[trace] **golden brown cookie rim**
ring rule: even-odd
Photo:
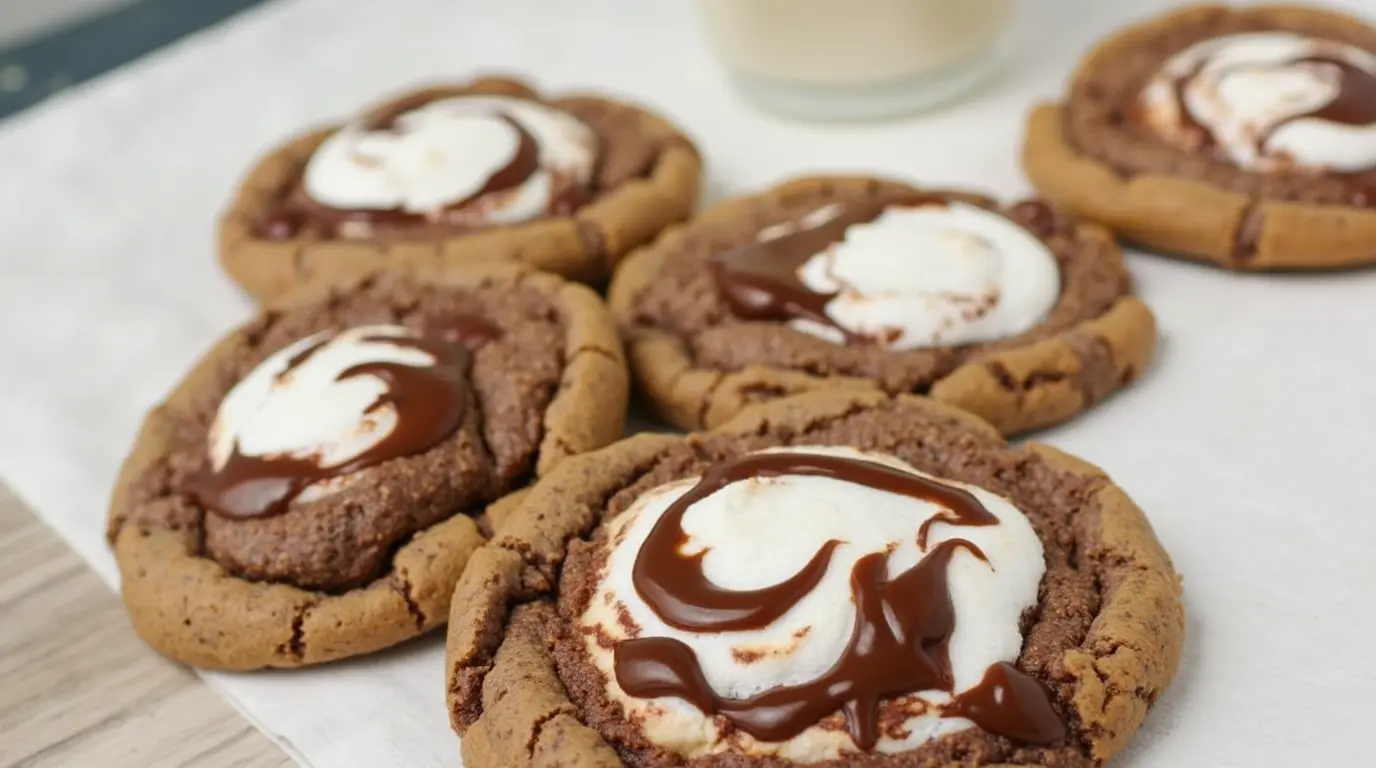
[[[695,229],[734,218],[760,205],[826,187],[845,190],[895,182],[871,176],[811,176],[794,179],[759,193],[735,197],[713,205],[685,223],[670,227],[657,240],[625,257],[613,276],[607,299],[621,326],[634,379],[660,417],[683,429],[708,429],[727,421],[748,405],[746,394],[765,386],[784,395],[828,389],[877,389],[879,385],[865,378],[838,375],[822,376],[774,366],[756,365],[733,371],[699,366],[684,341],[668,331],[635,323],[634,300],[654,279],[663,261],[671,257],[681,238]],[[1151,361],[1156,342],[1155,317],[1141,300],[1128,293],[1097,318],[1089,318],[1046,339],[993,352],[967,362],[931,384],[928,396],[967,409],[993,424],[1006,435],[1016,435],[1063,421],[1100,402],[1075,386],[1067,357],[1069,340],[1086,335],[1104,340],[1116,380],[1101,397],[1109,396],[1140,375]],[[1123,258],[1115,239],[1103,226],[1089,222],[1076,222],[1075,237],[1109,247],[1116,258]],[[1010,372],[1020,384],[1013,390],[1003,385],[1003,372]],[[955,191],[979,199],[984,195]]]
[[[1329,270],[1359,267],[1376,263],[1376,249],[1368,244],[1376,239],[1376,210],[1346,205],[1292,202],[1274,198],[1241,194],[1203,181],[1167,173],[1141,173],[1124,177],[1106,163],[1081,152],[1071,144],[1063,129],[1063,105],[1043,102],[1029,113],[1021,155],[1025,172],[1038,191],[1064,209],[1102,223],[1129,240],[1164,253],[1239,271]],[[1331,24],[1368,24],[1365,20],[1335,10],[1293,5],[1222,6],[1200,5],[1179,9],[1118,30],[1095,45],[1078,63],[1071,82],[1077,82],[1122,51],[1177,25],[1190,24],[1210,15],[1241,10],[1254,15],[1271,15],[1281,19],[1304,19]],[[1243,257],[1237,252],[1242,229],[1259,225],[1252,248]]]
[[[626,181],[570,216],[548,217],[519,224],[444,237],[407,239],[339,239],[309,240],[300,236],[274,241],[256,236],[250,224],[260,216],[273,195],[300,172],[317,147],[343,122],[308,130],[267,151],[246,173],[218,224],[218,249],[220,265],[251,297],[262,303],[321,272],[339,276],[362,274],[383,267],[401,269],[492,260],[514,260],[591,285],[603,281],[622,256],[652,238],[665,227],[687,217],[696,206],[701,181],[702,159],[691,139],[669,120],[638,104],[609,97],[573,94],[544,97],[519,77],[491,76],[451,84],[419,87],[360,111],[369,114],[402,98],[432,93],[509,95],[548,103],[595,102],[633,114],[646,134],[656,138],[661,148],[647,176]]]
[[[202,389],[226,352],[243,341],[246,325],[231,331],[203,355],[161,403],[146,416],[133,448],[121,467],[108,510],[112,546],[122,577],[121,593],[135,631],[158,652],[193,666],[235,670],[311,665],[381,650],[444,624],[451,593],[471,554],[485,539],[472,515],[460,513],[417,533],[392,556],[392,570],[370,584],[339,594],[324,594],[284,584],[252,581],[232,575],[211,558],[193,553],[197,544],[188,532],[142,528],[121,518],[124,500],[137,476],[169,450],[169,430],[179,411]],[[563,315],[565,360],[559,388],[546,408],[535,473],[538,478],[570,456],[607,445],[621,436],[630,385],[614,321],[591,289],[522,264],[490,263],[416,270],[413,279],[458,287],[518,285],[545,293]],[[309,304],[372,279],[373,273],[323,278],[304,284],[268,304],[264,313]],[[483,513],[494,529],[526,492],[522,488],[487,505]],[[163,585],[197,582],[196,605],[169,603],[161,592]],[[242,639],[256,631],[277,641],[247,642]]]
[[[534,764],[520,749],[542,750],[538,726],[530,745],[514,744],[509,722],[491,726],[485,719],[502,704],[486,696],[485,680],[494,673],[533,681],[515,697],[509,689],[501,701],[528,700],[573,720],[560,728],[559,738],[586,751],[580,764],[620,766],[618,754],[595,730],[579,722],[577,709],[559,681],[543,643],[529,645],[546,669],[526,658],[515,668],[501,656],[512,635],[507,632],[515,614],[545,601],[554,590],[558,561],[570,542],[596,528],[601,513],[588,507],[625,486],[621,473],[647,469],[664,450],[692,437],[642,434],[574,459],[541,481],[513,514],[506,531],[478,550],[455,591],[446,646],[447,695],[453,727],[462,737],[465,762],[474,766]],[[1139,727],[1150,705],[1175,675],[1183,646],[1185,623],[1179,578],[1141,509],[1098,467],[1045,445],[1031,442],[1013,450],[1037,457],[1059,471],[1093,481],[1095,490],[1087,504],[1097,504],[1100,516],[1096,539],[1081,542],[1082,551],[1101,560],[1105,590],[1099,610],[1082,644],[1062,655],[1062,667],[1077,683],[1071,706],[1078,712],[1096,712],[1099,726],[1077,734],[1088,755],[1099,765],[1121,751]],[[950,421],[1006,446],[994,427],[960,409],[920,396],[834,390],[803,394],[754,406],[712,433],[751,435],[773,429],[800,430],[888,403],[919,410],[932,418]],[[549,531],[549,511],[563,506],[576,512],[561,531]],[[1128,674],[1135,684],[1131,690],[1117,690],[1104,681],[1108,674]],[[476,715],[469,709],[473,696],[481,697]]]

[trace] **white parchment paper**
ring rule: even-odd
[[[117,578],[102,539],[105,495],[141,416],[213,339],[248,316],[249,306],[214,266],[212,223],[236,179],[259,152],[308,123],[337,116],[415,82],[499,67],[524,71],[552,89],[596,87],[643,100],[679,120],[700,140],[710,167],[709,196],[744,192],[802,171],[844,170],[904,174],[936,184],[968,184],[1013,196],[1029,191],[1016,163],[1022,118],[1032,100],[1056,95],[1081,49],[1115,26],[1168,5],[1146,0],[1026,0],[1022,51],[1002,78],[966,102],[930,116],[877,126],[795,124],[759,115],[735,100],[700,43],[686,1],[294,0],[270,5],[174,46],[0,126],[0,474],[111,583]],[[1137,386],[1045,438],[1105,466],[1148,512],[1185,578],[1190,631],[1180,672],[1119,765],[1139,767],[1355,765],[1367,756],[1371,687],[1376,681],[1376,556],[1376,446],[1376,271],[1315,276],[1243,276],[1145,255],[1132,256],[1141,293],[1158,313],[1163,337],[1158,359]],[[375,657],[299,672],[205,676],[302,763],[323,767],[454,766],[459,754],[443,710],[442,644],[435,636]]]

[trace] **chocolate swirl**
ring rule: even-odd
[[[829,317],[825,307],[838,294],[813,291],[802,282],[797,273],[808,260],[844,239],[847,230],[852,226],[873,221],[891,206],[946,205],[944,198],[922,195],[914,195],[907,198],[891,201],[869,200],[847,204],[833,217],[815,226],[795,230],[774,238],[757,241],[717,256],[712,263],[713,272],[719,291],[733,314],[744,320],[784,322],[797,319],[807,320],[834,328],[843,334],[848,343],[863,343],[872,340],[840,326]]]
[[[684,699],[708,715],[719,715],[759,740],[778,741],[790,739],[837,710],[843,712],[851,737],[861,749],[872,749],[878,741],[879,706],[882,700],[928,690],[953,691],[948,647],[956,622],[947,579],[949,561],[960,550],[986,562],[985,553],[966,539],[952,539],[939,543],[912,567],[888,579],[887,553],[871,553],[858,559],[851,572],[851,586],[856,608],[853,632],[841,656],[824,675],[802,684],[775,687],[743,700],[718,696],[708,684],[692,649],[678,639],[649,637],[622,640],[613,648],[616,682],[629,695],[641,698],[671,696]],[[839,542],[828,540],[800,571],[774,586],[737,592],[712,584],[701,571],[704,552],[686,556],[680,553],[688,538],[681,526],[683,515],[693,504],[732,483],[751,478],[793,475],[829,477],[941,505],[945,511],[921,525],[918,545],[925,550],[929,526],[935,522],[968,526],[995,526],[999,520],[965,490],[878,463],[827,455],[788,452],[752,454],[714,465],[656,521],[633,565],[633,585],[650,608],[670,626],[691,631],[714,632],[762,628],[788,612],[820,581]],[[986,673],[986,680],[947,705],[946,714],[966,717],[990,732],[1033,743],[1053,743],[1065,737],[1065,728],[1052,705],[1048,689],[1009,664],[1002,669]],[[1018,695],[993,695],[992,689],[999,686]]]
[[[1356,65],[1339,55],[1316,52],[1326,45],[1339,45],[1326,41],[1314,41],[1308,52],[1275,62],[1280,67],[1313,65],[1331,69],[1336,75],[1337,86],[1335,96],[1325,104],[1309,111],[1291,115],[1256,133],[1250,141],[1257,156],[1265,156],[1268,141],[1283,127],[1299,120],[1315,119],[1346,126],[1367,126],[1376,124],[1376,72]],[[1212,57],[1206,57],[1172,83],[1175,105],[1186,142],[1190,147],[1227,159],[1210,127],[1201,121],[1188,104],[1187,93],[1210,64]],[[1231,66],[1214,73],[1214,77],[1221,80],[1231,72]],[[1254,61],[1235,65],[1239,69],[1255,66]]]
[[[223,466],[200,473],[190,484],[187,492],[204,508],[224,518],[250,518],[281,514],[303,490],[314,484],[365,469],[393,459],[424,452],[449,436],[462,422],[471,399],[468,389],[469,350],[495,337],[501,332],[481,318],[465,316],[452,319],[435,332],[436,338],[422,337],[367,336],[363,340],[420,350],[434,358],[432,365],[420,367],[385,361],[362,363],[340,372],[336,382],[360,376],[373,376],[385,382],[386,388],[364,412],[370,413],[389,405],[395,409],[396,419],[392,431],[382,439],[347,462],[323,467],[316,460],[287,455],[253,456],[242,453],[236,444]],[[276,378],[283,380],[328,343],[332,336],[325,336],[294,355]]]
[[[422,213],[409,212],[400,208],[374,209],[340,209],[320,202],[309,196],[299,181],[292,191],[258,223],[257,234],[266,239],[288,239],[307,231],[325,237],[345,235],[352,226],[370,232],[401,230],[431,223],[456,232],[482,228],[483,224],[459,215],[481,206],[483,198],[511,191],[528,182],[541,168],[539,143],[519,120],[506,113],[496,112],[491,116],[512,128],[517,138],[517,146],[508,163],[490,175],[482,187],[472,194],[436,210]],[[360,129],[369,132],[389,132],[404,135],[407,130],[397,122],[404,115],[443,97],[429,93],[397,101],[361,123]],[[589,185],[566,179],[554,192],[545,208],[544,215],[567,215],[583,205],[591,196]]]
[[[811,591],[825,574],[838,541],[828,541],[797,574],[776,585],[759,590],[737,591],[722,589],[708,580],[701,567],[708,550],[686,557],[675,554],[690,541],[682,526],[683,516],[692,505],[731,484],[747,479],[792,475],[826,477],[859,484],[944,505],[943,512],[921,524],[918,546],[925,550],[929,527],[938,522],[977,526],[995,526],[999,520],[966,491],[878,463],[840,458],[823,454],[764,453],[714,465],[707,470],[700,481],[668,507],[647,538],[632,568],[635,588],[646,604],[669,625],[686,631],[732,631],[761,628],[778,619]]]

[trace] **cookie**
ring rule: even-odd
[[[1096,46],[1079,65],[1064,103],[1039,105],[1030,116],[1022,157],[1027,174],[1042,194],[1068,210],[1102,222],[1143,246],[1237,270],[1294,270],[1343,268],[1376,262],[1376,79],[1376,28],[1352,17],[1325,10],[1294,6],[1195,6],[1124,29]]]
[[[1035,200],[1003,207],[983,195],[945,190],[922,190],[898,182],[866,178],[807,178],[717,205],[626,259],[614,278],[608,298],[625,335],[634,376],[660,415],[686,430],[716,426],[750,404],[800,392],[837,387],[923,394],[966,408],[1011,434],[1059,422],[1094,404],[1136,377],[1148,362],[1155,344],[1154,318],[1132,293],[1130,278],[1115,239],[1100,226],[1076,221]]]
[[[701,160],[692,143],[676,127],[642,108],[596,96],[542,97],[518,79],[484,78],[463,84],[424,88],[373,107],[349,123],[310,131],[273,150],[248,173],[219,225],[219,254],[224,270],[251,295],[262,301],[315,276],[346,277],[376,270],[458,264],[491,259],[515,260],[592,285],[604,281],[620,257],[690,213],[698,197]]]
[[[822,766],[1099,766],[1123,749],[1177,669],[1185,630],[1179,579],[1141,511],[1101,470],[1045,445],[1009,446],[989,424],[952,407],[918,396],[832,390],[802,395],[754,407],[715,431],[684,436],[640,435],[568,461],[537,484],[498,536],[475,553],[455,592],[447,640],[448,698],[466,766]]]
[[[284,295],[216,345],[145,420],[113,491],[107,534],[122,576],[121,593],[134,629],[155,649],[181,662],[207,668],[246,669],[314,664],[383,649],[443,624],[453,587],[470,556],[518,500],[528,484],[569,456],[606,445],[620,436],[630,384],[613,319],[591,290],[522,265],[493,264],[313,282]]]

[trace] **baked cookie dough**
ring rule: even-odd
[[[1376,262],[1376,28],[1356,18],[1326,10],[1297,6],[1195,6],[1122,30],[1095,47],[1079,65],[1064,103],[1037,106],[1030,118],[1022,157],[1027,174],[1043,195],[1068,210],[1105,223],[1126,237],[1154,249],[1241,270],[1330,269]]]
[[[692,211],[699,193],[700,157],[690,140],[665,120],[641,108],[594,95],[544,98],[518,79],[482,78],[465,84],[421,89],[369,109],[351,122],[306,133],[271,151],[249,172],[220,223],[219,252],[223,269],[251,295],[264,300],[315,276],[349,276],[379,269],[458,264],[497,258],[518,261],[586,283],[603,282],[620,257]]]
[[[614,321],[591,290],[523,265],[493,264],[408,273],[389,273],[305,284],[268,305],[257,318],[219,342],[147,417],[117,480],[109,514],[108,538],[122,575],[122,597],[135,630],[157,651],[187,664],[224,670],[316,664],[381,649],[442,625],[453,588],[466,563],[525,486],[569,456],[600,447],[620,437],[629,384]]]
[[[832,390],[761,404],[712,432],[684,436],[641,435],[568,461],[536,485],[497,537],[475,553],[455,593],[447,639],[448,698],[466,766],[823,766],[1099,766],[1123,749],[1177,669],[1185,630],[1179,580],[1141,510],[1099,469],[1044,445],[1009,446],[987,422],[925,397]]]
[[[609,299],[627,340],[633,374],[661,416],[686,429],[716,426],[754,402],[823,388],[880,389],[891,394],[919,393],[969,409],[1008,435],[1058,422],[1098,402],[1138,375],[1150,359],[1155,343],[1154,317],[1131,292],[1131,280],[1114,237],[1099,225],[1075,221],[1034,200],[1005,207],[974,193],[917,189],[897,182],[865,178],[808,178],[789,182],[764,193],[723,202],[628,257],[613,279]]]

